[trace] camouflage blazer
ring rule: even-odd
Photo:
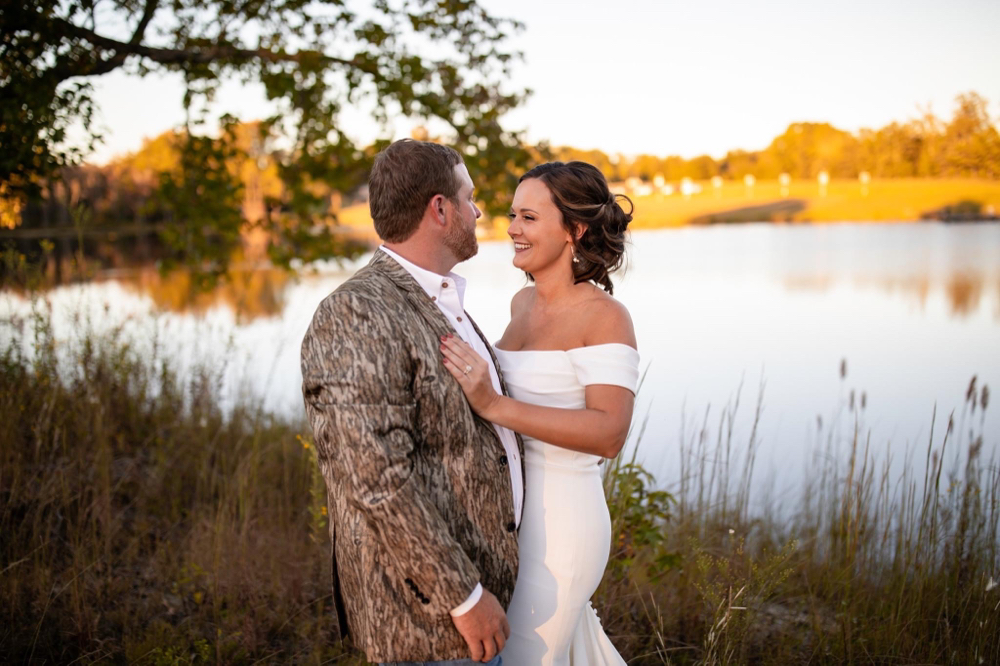
[[[513,498],[507,456],[492,424],[473,414],[457,382],[441,364],[440,336],[454,331],[443,314],[403,267],[379,250],[368,264],[320,303],[302,344],[303,395],[326,488],[332,550],[334,600],[340,628],[374,662],[449,660],[469,657],[467,645],[453,625],[449,610],[463,603],[479,582],[507,608],[515,583],[518,561]]]

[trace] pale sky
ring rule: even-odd
[[[686,2],[641,0],[550,2],[534,0],[483,0],[493,14],[521,19],[527,28],[513,43],[526,53],[526,62],[517,68],[512,84],[536,91],[527,104],[507,117],[505,127],[528,130],[528,139],[608,152],[722,156],[730,148],[761,149],[794,121],[828,122],[849,131],[915,118],[928,105],[937,115],[950,118],[956,94],[973,90],[989,99],[991,116],[1000,115],[1000,3],[996,0],[922,0],[819,3],[805,1],[740,2],[729,0]],[[143,137],[154,136],[182,122],[180,77],[131,78],[117,72],[94,80],[108,141],[92,158],[98,162],[140,147]],[[261,88],[231,83],[220,89],[218,108],[248,121],[268,114]],[[375,138],[378,127],[360,109],[345,116],[346,133],[365,143]],[[408,136],[410,124],[398,122],[397,136]]]

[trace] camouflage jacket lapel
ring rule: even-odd
[[[503,395],[509,396],[509,394],[504,379],[502,369],[499,363],[492,346],[486,338],[472,317],[465,311],[464,311],[468,320],[472,325],[476,333],[482,341],[487,349],[498,376]]]
[[[377,250],[368,265],[386,275],[404,292],[409,300],[428,324],[434,333],[441,336],[451,333],[458,334],[438,306],[434,303],[411,275],[402,266],[381,250]]]
[[[485,337],[472,317],[465,311],[466,316],[477,334],[484,343],[489,353],[497,373],[503,394],[509,397],[509,393],[504,378],[502,369],[495,354],[493,347]],[[524,443],[520,433],[514,431],[515,436],[521,460],[521,478],[525,479],[524,454]],[[522,514],[523,512],[523,502],[522,504]]]

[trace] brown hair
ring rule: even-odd
[[[632,220],[634,205],[628,197],[611,193],[604,175],[596,167],[581,161],[553,162],[542,164],[526,172],[519,181],[535,178],[546,184],[556,207],[561,211],[564,226],[573,236],[574,253],[578,261],[573,263],[574,282],[594,281],[603,287],[607,293],[613,294],[613,285],[608,275],[622,266],[624,259],[627,226]],[[626,214],[619,202],[620,198],[628,202],[631,209]],[[577,239],[578,228],[583,225],[585,232]]]
[[[459,184],[455,178],[454,167],[462,162],[461,156],[453,149],[444,145],[408,139],[393,142],[376,156],[369,179],[369,205],[376,232],[384,242],[402,242],[409,238],[417,229],[430,199],[439,194],[455,201]]]

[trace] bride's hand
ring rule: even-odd
[[[470,345],[454,335],[442,336],[441,350],[445,367],[457,380],[468,400],[473,411],[489,421],[489,411],[500,399],[493,387],[487,363]]]

